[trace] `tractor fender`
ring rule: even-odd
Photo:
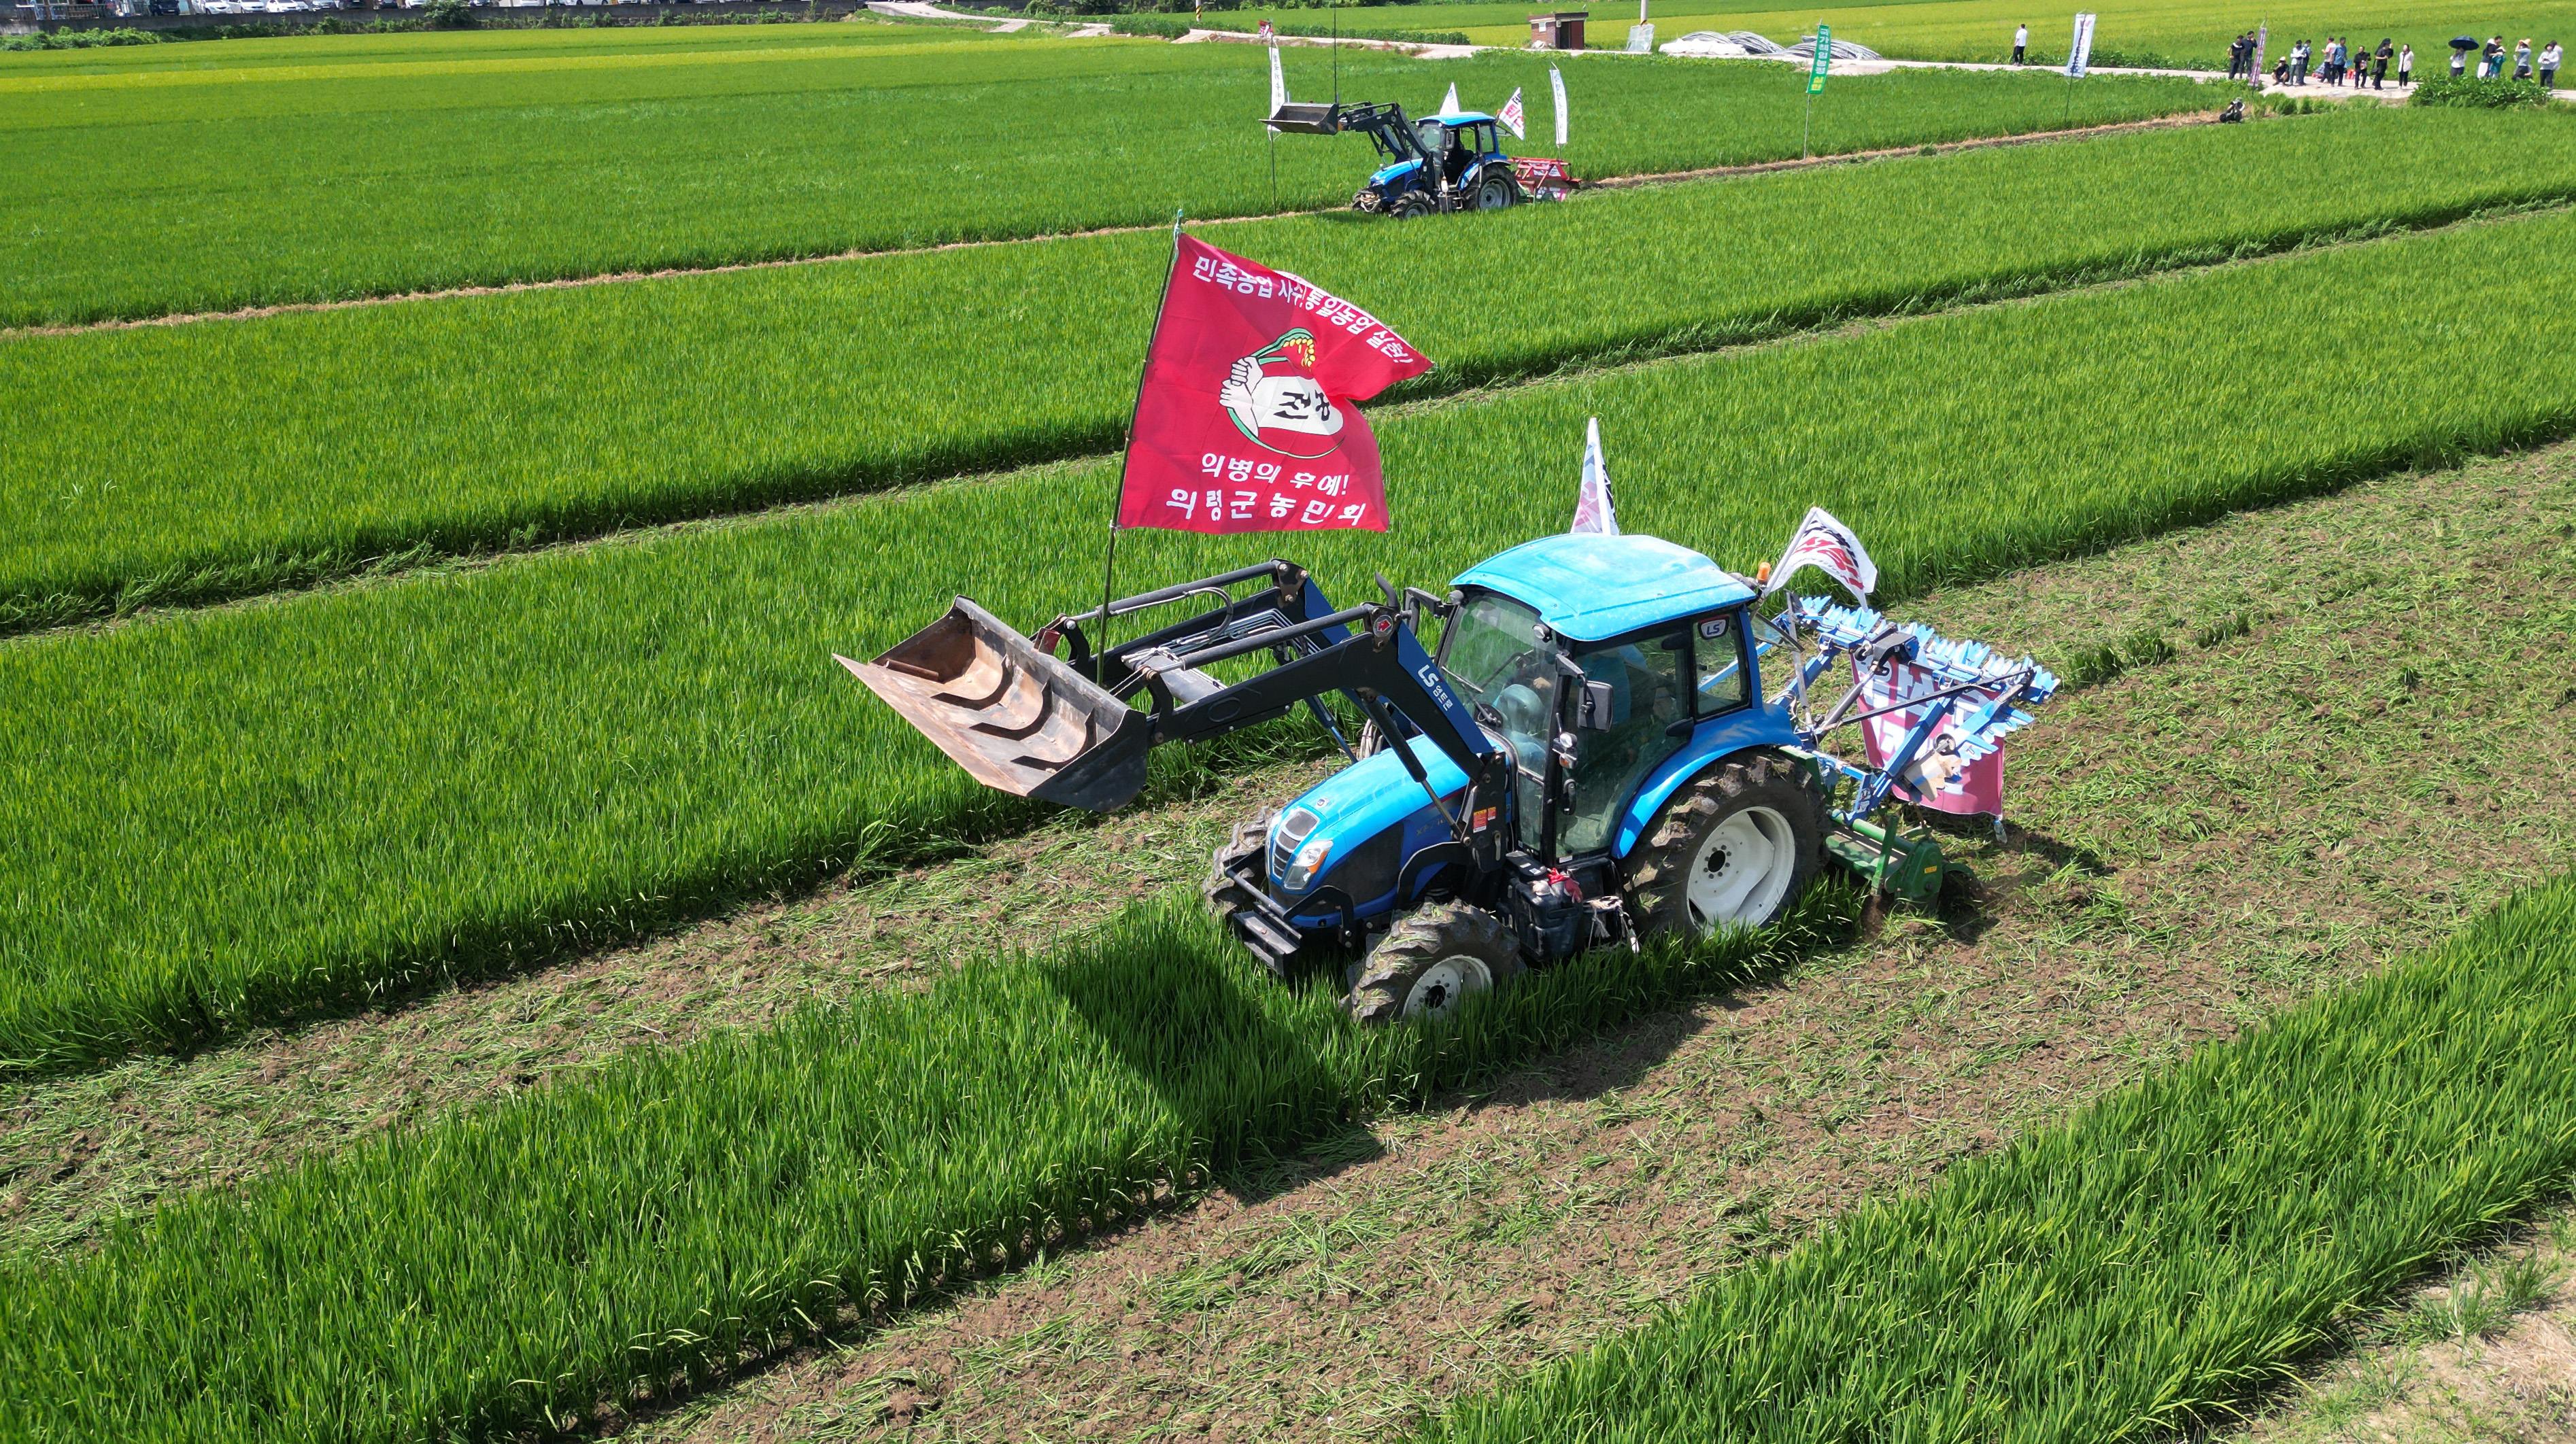
[[[1688,782],[1748,749],[1800,747],[1804,744],[1785,705],[1754,705],[1740,708],[1700,722],[1689,739],[1646,778],[1622,812],[1613,838],[1612,855],[1624,859],[1651,825],[1673,793]]]

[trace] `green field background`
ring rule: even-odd
[[[867,655],[934,619],[960,591],[1029,626],[1092,595],[1109,468],[1097,463],[870,500],[829,511],[568,550],[486,570],[0,646],[0,691],[20,709],[0,740],[0,1059],[52,1064],[177,1042],[439,976],[491,972],[800,881],[876,848],[971,832],[1011,814],[839,673],[828,653]],[[1215,539],[1139,531],[1121,551],[1126,578],[1164,583],[1284,551],[1348,596],[1372,572],[1433,584],[1493,550],[1565,525],[1585,417],[1603,419],[1628,524],[1749,568],[1815,503],[1855,524],[1879,559],[1891,595],[2382,471],[2560,434],[2576,422],[2575,319],[2565,308],[2485,306],[2500,287],[2576,285],[2576,220],[2564,212],[1925,320],[1868,335],[1642,367],[1384,421],[1393,533]],[[2317,345],[2309,320],[2399,298],[2364,347]]]
[[[939,29],[751,26],[690,49],[586,49],[588,32],[499,32],[497,53],[460,52],[451,36],[411,59],[372,36],[361,60],[211,69],[125,61],[117,50],[87,69],[0,67],[0,130],[45,163],[0,168],[0,326],[59,323],[1048,233],[1345,204],[1377,163],[1365,137],[1281,137],[1275,205],[1266,132],[1267,68],[1260,48],[1137,40],[1037,41]],[[1588,177],[1743,163],[1799,154],[1800,87],[1780,69],[1653,60],[1574,76],[1573,166]],[[2068,122],[2063,91],[2042,77],[1920,72],[1854,81],[1816,121],[1813,146],[1828,153],[2051,129]],[[1430,110],[1453,82],[1472,103],[1499,106],[1515,87],[1545,93],[1545,61],[1508,53],[1440,63],[1354,50],[1340,60],[1343,94]],[[2070,114],[2076,124],[2164,114],[2210,104],[2190,82],[2134,79],[2086,89]],[[1288,52],[1291,90],[1309,98],[1330,94],[1332,58],[1310,48]],[[819,32],[865,43],[760,48],[771,32]],[[315,374],[318,385],[362,386],[364,375]],[[498,356],[485,373],[504,385],[516,379]],[[548,50],[528,35],[575,36]],[[227,42],[213,54],[266,53]]]
[[[2303,35],[2321,45],[2330,34],[2375,44],[2384,35],[2415,46],[2421,74],[2447,62],[2447,41],[2459,34],[2576,41],[2576,5],[2560,0],[2519,0],[2491,12],[2421,0],[2294,0],[2223,3],[2219,0],[2106,0],[2098,5],[2093,64],[2175,66],[2224,71],[2229,40],[2268,22],[2275,55]],[[1813,32],[1819,18],[1830,24],[1835,38],[1859,42],[1891,58],[1975,62],[2006,62],[2016,24],[2030,25],[2032,62],[2062,64],[2071,36],[2073,9],[2041,10],[2015,0],[1914,0],[1858,7],[1711,9],[1696,0],[1657,0],[1648,7],[1659,44],[1695,31],[1754,31],[1786,46]],[[1479,45],[1525,45],[1531,5],[1431,4],[1344,8],[1345,24],[1461,31]],[[1587,40],[1595,48],[1618,49],[1638,16],[1632,8],[1591,6]],[[1268,11],[1284,20],[1313,24],[1327,12],[1294,8]]]
[[[422,547],[451,552],[518,545],[1114,449],[1168,243],[1152,232],[570,290],[0,342],[0,361],[43,381],[0,412],[0,506],[17,520],[0,537],[0,620],[18,624],[293,585]],[[1441,364],[1422,394],[1565,364],[1716,345],[1822,321],[2225,257],[2388,225],[2435,224],[2478,209],[2576,198],[2576,125],[2566,116],[2372,110],[2231,127],[2195,127],[2016,152],[1990,151],[1613,194],[1407,231],[1330,215],[1205,228],[1205,239],[1306,275],[1373,308]],[[129,426],[134,399],[171,375],[226,378],[222,402]],[[1462,304],[1457,282],[1510,255],[1513,281]]]

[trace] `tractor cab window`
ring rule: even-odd
[[[1423,155],[1437,161],[1444,155],[1448,142],[1448,131],[1438,120],[1424,120],[1416,128],[1417,141]]]
[[[1539,618],[1534,609],[1496,593],[1474,594],[1452,618],[1442,641],[1440,659],[1443,670],[1487,731],[1513,753],[1517,777],[1515,788],[1525,843],[1536,845],[1547,739],[1554,733],[1558,693],[1554,645],[1537,640]]]
[[[1710,716],[1743,705],[1748,699],[1748,686],[1740,648],[1736,614],[1731,612],[1699,622],[1693,632],[1693,648],[1696,661],[1695,715]]]
[[[1645,776],[1687,741],[1688,729],[1673,726],[1693,716],[1691,678],[1692,650],[1689,632],[1625,643],[1583,653],[1577,658],[1589,683],[1606,684],[1610,694],[1606,725],[1578,731],[1572,811],[1560,820],[1559,851],[1569,854],[1607,849],[1618,812]]]

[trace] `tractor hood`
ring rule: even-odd
[[[1372,174],[1369,181],[1370,186],[1383,187],[1392,181],[1416,172],[1422,166],[1419,159],[1409,159],[1385,166]]]
[[[1309,838],[1331,840],[1338,855],[1416,813],[1430,809],[1430,800],[1406,771],[1399,756],[1390,748],[1357,762],[1330,777],[1291,803],[1287,811],[1303,807],[1320,818]],[[1464,790],[1468,778],[1426,737],[1415,737],[1408,745],[1423,767],[1432,786],[1445,798]]]

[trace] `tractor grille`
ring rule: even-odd
[[[1273,834],[1270,851],[1268,880],[1274,884],[1285,875],[1301,845],[1319,823],[1320,817],[1310,810],[1302,807],[1289,810]]]

